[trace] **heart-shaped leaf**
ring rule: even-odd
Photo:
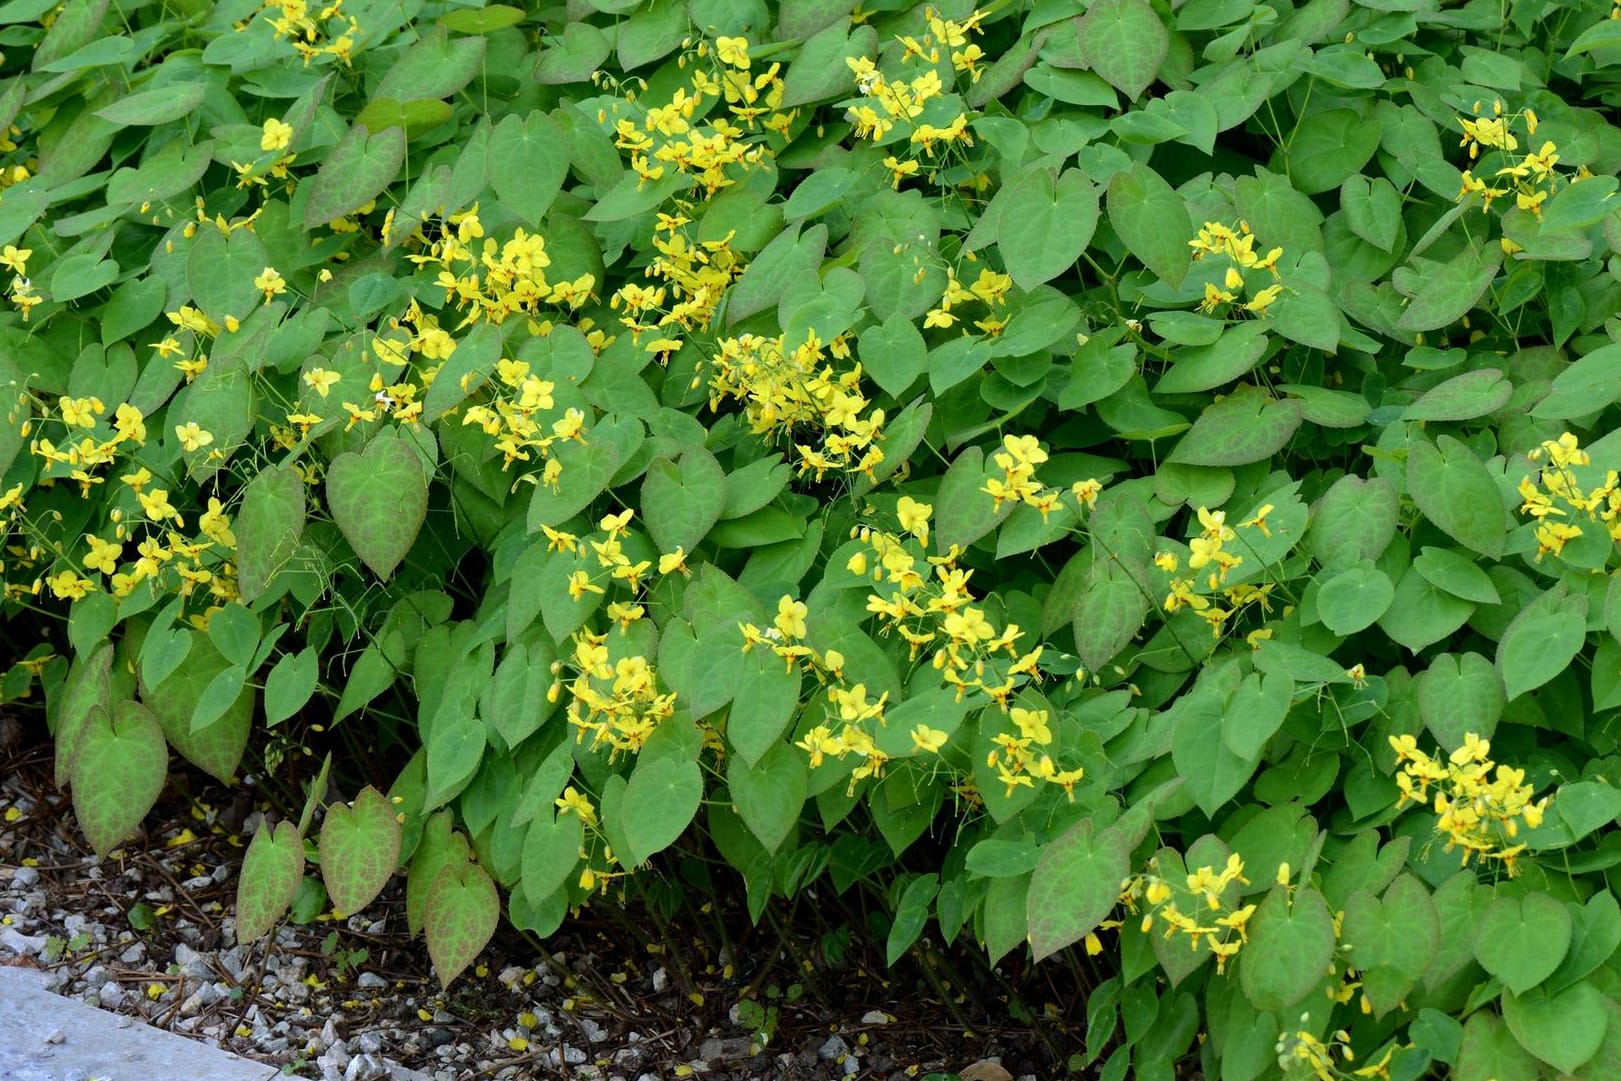
[[[449,866],[459,866],[470,859],[470,848],[465,836],[453,828],[453,819],[449,811],[441,811],[428,818],[409,868],[407,879],[407,917],[409,930],[415,936],[422,928],[430,893],[440,871]]]
[[[649,532],[661,551],[670,552],[680,547],[690,551],[700,542],[719,518],[726,501],[726,479],[724,471],[711,453],[701,446],[688,447],[676,463],[666,459],[653,462],[648,468],[642,488],[642,511]]]
[[[494,934],[500,911],[499,899],[493,882],[480,865],[471,862],[442,867],[430,891],[425,908],[423,926],[429,952],[442,986],[446,988],[477,956]]]
[[[236,899],[236,935],[238,943],[251,942],[268,933],[290,904],[297,891],[302,875],[305,856],[302,839],[291,821],[282,821],[272,829],[267,823],[256,832],[244,856]]]
[[[579,814],[540,815],[531,823],[524,840],[522,855],[522,890],[531,904],[538,905],[564,885],[570,874],[579,863],[583,836],[583,827]]]
[[[695,815],[702,800],[703,782],[700,767],[694,762],[662,758],[656,760],[639,762],[631,776],[619,806],[620,826],[628,849],[622,862],[627,866],[638,866],[676,841]]]
[[[322,878],[335,909],[346,915],[363,910],[381,891],[398,864],[402,837],[394,806],[376,787],[368,786],[357,795],[352,807],[338,803],[328,806],[319,841]]]
[[[148,709],[133,701],[125,701],[108,710],[98,705],[92,707],[84,723],[71,777],[75,814],[92,848],[102,857],[133,833],[157,800],[167,776],[168,752],[160,725]]]
[[[291,466],[273,466],[262,471],[245,487],[241,507],[233,524],[233,531],[237,539],[236,557],[239,592],[244,603],[252,603],[269,585],[278,571],[291,559],[299,544],[306,518],[306,499],[304,483]]]
[[[407,137],[403,128],[393,127],[373,133],[362,125],[353,126],[329,153],[310,185],[310,192],[305,208],[304,228],[311,231],[358,209],[377,196],[396,178],[405,159]]]
[[[1085,818],[1045,848],[1031,879],[1026,903],[1028,938],[1037,961],[1084,938],[1108,915],[1118,901],[1119,884],[1130,872],[1131,843],[1115,829],[1106,829],[1096,835],[1091,820]]]
[[[1491,902],[1477,928],[1474,944],[1475,957],[1488,973],[1499,979],[1516,995],[1523,995],[1540,984],[1558,968],[1568,950],[1572,935],[1572,918],[1564,905],[1545,893],[1530,893],[1522,898],[1499,896]]]
[[[1591,1058],[1602,1044],[1609,1021],[1604,995],[1589,983],[1583,982],[1551,995],[1540,989],[1524,994],[1505,994],[1502,1005],[1504,1021],[1520,1045],[1564,1074],[1573,1073]]]
[[[387,580],[412,546],[426,516],[428,484],[418,453],[391,431],[384,430],[361,453],[347,452],[334,459],[328,468],[326,492],[333,519],[358,556],[381,578]]]
[[[752,765],[738,756],[732,756],[728,763],[727,780],[731,797],[739,816],[768,852],[775,852],[789,835],[803,808],[808,786],[806,760],[801,752],[784,742],[778,742]]]
[[[54,695],[50,704],[54,712],[55,740],[54,780],[58,787],[67,786],[78,755],[80,741],[92,711],[98,708],[105,709],[110,703],[110,674],[113,656],[113,645],[104,642],[88,655],[75,661],[62,685],[59,699]]]
[[[225,783],[230,784],[247,745],[255,698],[253,689],[237,679],[236,693],[212,722],[194,730],[193,719],[217,678],[234,669],[205,636],[192,634],[192,644],[184,662],[156,686],[147,686],[143,677],[143,702],[156,716],[170,745],[190,762]]]

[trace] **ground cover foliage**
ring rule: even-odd
[[[4,677],[8,700],[44,692],[61,782],[98,852],[126,841],[163,787],[171,752],[229,782],[251,743],[276,767],[330,725],[408,763],[388,787],[325,803],[324,771],[301,815],[252,837],[237,907],[239,936],[265,935],[293,903],[360,912],[404,868],[410,915],[446,985],[475,958],[501,918],[543,937],[580,906],[703,904],[711,851],[742,877],[755,918],[777,897],[863,885],[885,897],[891,959],[926,936],[1069,965],[1090,1032],[1075,1061],[1112,1077],[1167,1078],[1189,1057],[1213,1077],[1611,1077],[1621,1066],[1621,913],[1612,892],[1621,663],[1618,281],[1618,12],[1607,3],[1221,0],[958,4],[586,0],[547,7],[11,0],[0,8],[0,260],[7,268],[0,459],[8,638],[38,634],[41,611],[67,619]]]

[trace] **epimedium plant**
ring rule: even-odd
[[[1068,964],[1087,1032],[1076,1059],[1109,1077],[1168,1078],[1190,1057],[1212,1078],[1611,1077],[1621,1056],[1621,913],[1612,890],[1621,668],[1616,400],[1621,394],[1617,91],[1621,21],[1611,4],[1093,0],[1092,4],[580,0],[555,5],[11,2],[0,7],[0,260],[11,274],[1,332],[0,510],[6,515],[5,598],[12,624],[66,611],[66,631],[18,659],[0,686],[11,700],[44,686],[57,766],[91,846],[106,854],[130,837],[163,788],[171,752],[230,784],[251,744],[273,773],[301,731],[337,726],[408,761],[389,787],[330,802],[324,769],[297,820],[265,825],[247,846],[236,913],[239,939],[268,934],[317,868],[336,912],[362,911],[403,867],[409,918],[448,987],[505,918],[541,937],[602,895],[657,905],[713,886],[696,854],[712,850],[744,880],[750,914],[820,886],[882,898],[892,961],[929,936]]]

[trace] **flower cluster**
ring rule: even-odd
[[[1242,306],[1242,311],[1262,317],[1283,292],[1284,287],[1277,269],[1277,262],[1284,252],[1281,247],[1270,248],[1263,257],[1255,252],[1256,240],[1247,222],[1240,221],[1236,230],[1220,223],[1206,221],[1190,244],[1196,261],[1213,255],[1229,262],[1219,287],[1213,282],[1206,282],[1200,309],[1211,314],[1224,305],[1235,305],[1247,289],[1249,298]],[[1264,270],[1270,272],[1273,283],[1258,289],[1251,289],[1245,271]]]
[[[1581,527],[1567,520],[1573,514],[1584,516],[1588,521],[1601,523],[1614,541],[1621,541],[1621,476],[1614,470],[1607,470],[1602,482],[1589,490],[1580,485],[1572,469],[1590,465],[1590,457],[1572,433],[1565,432],[1556,440],[1545,441],[1527,456],[1533,461],[1539,461],[1546,455],[1548,463],[1542,467],[1536,481],[1528,475],[1521,479],[1518,490],[1523,500],[1520,512],[1536,519],[1537,562],[1548,554],[1561,555],[1567,543],[1583,535]]]
[[[107,483],[121,459],[125,467],[107,500],[107,527],[83,534],[81,544],[64,544],[51,537],[53,520],[31,520],[23,503],[21,484],[0,495],[0,511],[6,514],[7,533],[33,534],[33,543],[8,545],[6,597],[11,600],[38,594],[43,586],[57,599],[74,600],[103,589],[122,599],[148,581],[158,593],[190,598],[200,588],[211,600],[223,602],[236,598],[232,523],[219,499],[210,497],[196,523],[196,533],[186,534],[186,518],[172,501],[173,483],[159,487],[150,468],[137,462],[135,453],[147,443],[146,418],[138,408],[126,402],[109,411],[100,398],[63,396],[54,403],[34,406],[39,418],[25,421],[22,430],[32,436],[27,448],[41,464],[40,485],[48,486],[63,480],[77,484],[84,497]],[[214,435],[192,421],[174,427],[175,443],[188,453],[205,451],[214,441]],[[51,555],[57,556],[54,572],[43,576],[32,572]],[[43,434],[58,424],[63,430],[56,440]],[[26,398],[19,398],[17,409],[29,408]]]
[[[1218,973],[1224,972],[1226,962],[1236,955],[1247,941],[1247,924],[1257,908],[1253,903],[1240,905],[1236,886],[1247,885],[1242,858],[1231,853],[1220,873],[1212,866],[1202,866],[1176,880],[1161,876],[1157,859],[1151,860],[1146,871],[1127,880],[1122,887],[1121,902],[1133,915],[1142,909],[1141,929],[1145,934],[1162,925],[1166,939],[1185,935],[1191,951],[1203,946],[1216,957]],[[1119,921],[1107,921],[1105,926],[1119,926]]]
[[[427,245],[426,252],[409,256],[415,264],[438,266],[437,284],[444,290],[447,302],[465,315],[457,330],[482,322],[499,324],[516,315],[526,316],[538,334],[544,305],[575,311],[590,298],[597,282],[590,273],[571,281],[550,281],[545,271],[552,265],[544,238],[518,227],[504,243],[486,235],[476,203],[472,208],[449,216],[437,238]],[[392,228],[391,215],[385,222],[385,231]]]
[[[1556,169],[1561,158],[1557,144],[1546,139],[1532,151],[1540,120],[1532,109],[1526,109],[1514,114],[1505,114],[1503,103],[1497,100],[1492,103],[1490,116],[1481,116],[1482,102],[1476,101],[1473,106],[1474,117],[1459,117],[1464,134],[1459,146],[1466,146],[1471,162],[1480,155],[1482,148],[1499,153],[1497,160],[1503,163],[1487,177],[1477,176],[1473,170],[1464,170],[1458,201],[1480,196],[1482,213],[1488,212],[1495,200],[1512,195],[1516,207],[1540,220],[1544,204],[1562,187],[1590,178],[1593,174],[1583,165],[1567,176]],[[1515,122],[1523,125],[1528,144],[1525,154],[1520,154],[1520,143],[1513,130]],[[1523,249],[1517,242],[1505,237],[1500,242],[1508,255]]]
[[[1356,1067],[1349,1031],[1337,1030],[1327,1042],[1302,1029],[1281,1034],[1275,1046],[1279,1067],[1287,1077],[1299,1076],[1302,1071],[1317,1081],[1344,1081],[1345,1077],[1390,1079],[1390,1060],[1396,1049],[1396,1043],[1390,1043],[1381,1058],[1365,1066]],[[1310,1020],[1307,1014],[1302,1020]]]
[[[883,142],[898,124],[909,132],[909,142],[926,155],[935,154],[935,144],[972,146],[973,140],[967,129],[968,116],[961,111],[943,125],[920,121],[927,105],[950,91],[938,72],[942,47],[948,50],[954,72],[977,82],[981,74],[982,49],[969,41],[969,34],[978,34],[985,12],[976,11],[962,23],[944,18],[931,8],[927,13],[928,31],[919,38],[901,36],[903,64],[915,63],[924,70],[914,78],[888,78],[870,57],[850,57],[846,61],[856,78],[860,99],[845,112],[858,137]],[[891,158],[884,163],[899,176],[915,173],[916,162],[903,163]]]
[[[827,360],[848,360],[851,350],[842,336],[825,345],[812,332],[802,344],[786,349],[781,338],[749,334],[720,340],[718,352],[710,358],[710,406],[717,411],[727,399],[741,401],[750,431],[766,439],[792,440],[798,455],[800,475],[814,474],[819,482],[829,471],[871,475],[884,458],[878,442],[886,415],[882,409],[870,408],[871,402],[862,392],[860,363],[839,372]]]
[[[268,18],[278,40],[286,38],[303,58],[306,67],[319,57],[329,56],[348,65],[361,34],[361,27],[356,19],[342,10],[343,0],[334,0],[313,13],[307,0],[266,0],[263,10],[280,14]],[[338,27],[336,35],[332,32],[334,22]]]
[[[574,633],[572,660],[554,662],[548,698],[555,703],[566,690],[569,697],[567,716],[580,741],[590,734],[592,748],[607,742],[613,758],[622,752],[637,754],[659,725],[675,711],[676,694],[660,690],[654,663],[640,654],[613,657],[609,634],[625,635],[647,616],[641,600],[647,579],[655,573],[653,558],[638,558],[625,550],[628,541],[634,550],[642,539],[630,533],[632,510],[603,516],[597,535],[583,537],[543,526],[551,550],[594,559],[600,573],[579,569],[569,577],[568,592],[577,604],[589,594],[604,596],[613,588],[616,598],[606,605],[606,614],[618,629],[598,633],[588,627]],[[679,551],[658,558],[657,575],[684,571],[684,554]],[[565,684],[563,676],[571,668],[574,675]]]
[[[1236,531],[1227,525],[1225,511],[1195,508],[1201,532],[1189,541],[1188,570],[1205,572],[1203,586],[1210,591],[1219,591],[1228,604],[1224,608],[1199,591],[1199,575],[1178,577],[1182,564],[1174,552],[1162,551],[1154,556],[1155,565],[1172,575],[1162,608],[1169,614],[1187,608],[1196,612],[1210,624],[1213,635],[1219,637],[1228,620],[1245,607],[1253,605],[1265,613],[1270,612],[1270,595],[1273,583],[1268,582],[1258,586],[1243,583],[1223,588],[1227,575],[1243,562],[1243,557],[1224,547],[1238,537]],[[1265,536],[1271,536],[1265,519],[1274,508],[1269,504],[1261,507],[1253,517],[1239,523],[1240,528],[1256,528]],[[1263,638],[1271,635],[1259,632]]]
[[[655,254],[647,266],[642,283],[627,283],[610,298],[610,308],[625,311],[619,322],[632,332],[632,340],[642,345],[642,349],[665,363],[685,345],[685,334],[708,327],[727,288],[742,274],[746,266],[730,246],[731,234],[717,240],[692,242],[685,228],[693,223],[685,215],[660,213],[652,244]],[[646,333],[654,336],[643,343]]]
[[[1460,746],[1444,759],[1420,751],[1413,735],[1391,736],[1389,740],[1402,770],[1395,776],[1400,792],[1399,805],[1409,802],[1432,803],[1437,819],[1435,831],[1447,837],[1446,849],[1462,848],[1462,861],[1466,866],[1470,857],[1499,859],[1512,877],[1523,844],[1507,844],[1517,836],[1520,823],[1533,830],[1541,824],[1550,801],[1549,796],[1533,803],[1534,787],[1524,782],[1524,770],[1495,764],[1490,758],[1490,743],[1469,732]],[[1435,787],[1432,801],[1429,788]]]
[[[690,58],[713,57],[719,62],[708,70],[695,64],[689,85],[676,88],[667,104],[641,109],[640,121],[625,116],[615,120],[612,130],[617,148],[629,153],[630,164],[641,185],[660,180],[672,172],[685,177],[707,198],[737,183],[752,169],[770,161],[771,149],[748,134],[764,129],[786,138],[797,112],[780,108],[785,88],[777,62],[758,70],[753,67],[746,39],[720,37],[712,54],[706,43],[700,43]],[[696,121],[716,99],[724,99],[730,118]],[[599,112],[599,122],[608,123],[609,110]],[[642,105],[627,92],[627,104]],[[680,57],[681,66],[686,68],[690,55]]]
[[[945,291],[936,306],[926,313],[924,325],[925,329],[934,327],[947,328],[957,325],[962,317],[961,313],[953,310],[967,304],[982,303],[988,311],[983,317],[974,321],[973,325],[988,336],[997,337],[1006,325],[1006,296],[1012,285],[1011,277],[982,267],[974,284],[965,287],[959,280],[954,269],[948,267],[948,278]]]
[[[1003,449],[992,455],[992,463],[1004,472],[1001,478],[989,477],[981,490],[993,498],[993,511],[999,512],[1004,502],[1022,503],[1040,511],[1044,522],[1059,507],[1063,494],[1061,490],[1044,486],[1036,476],[1036,468],[1048,460],[1048,455],[1034,436],[1004,435]],[[1102,490],[1101,484],[1093,477],[1072,485],[1068,492],[1075,497],[1078,506],[1092,507]]]

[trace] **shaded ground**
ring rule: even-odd
[[[272,945],[237,946],[226,918],[234,897],[244,811],[235,794],[209,781],[188,797],[171,785],[140,836],[105,861],[89,853],[73,822],[70,804],[51,786],[49,748],[15,737],[0,758],[0,960],[47,968],[60,992],[200,1038],[306,1078],[432,1077],[439,1081],[511,1077],[621,1078],[904,1078],[964,1069],[986,1081],[1018,1076],[1060,1077],[1068,1054],[1080,1048],[1077,997],[1027,979],[992,990],[997,977],[965,955],[941,956],[930,980],[913,956],[890,971],[857,941],[834,963],[817,947],[815,927],[749,926],[740,898],[718,898],[704,925],[628,934],[626,921],[582,917],[537,948],[504,924],[477,966],[441,995],[421,940],[406,935],[402,876],[365,912],[342,926],[325,921],[283,926]],[[1010,995],[1021,1013],[1020,995],[1034,1003],[1040,1022],[1020,1025],[1009,1014]],[[717,949],[717,929],[734,940]]]

